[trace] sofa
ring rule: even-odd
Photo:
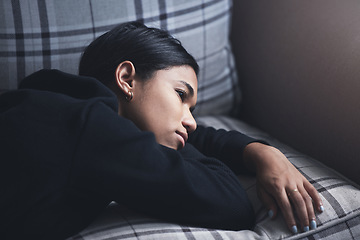
[[[323,201],[325,212],[317,214],[317,229],[295,235],[290,232],[280,214],[272,221],[267,215],[267,211],[257,197],[255,177],[250,175],[238,176],[252,202],[256,215],[256,225],[251,230],[231,231],[188,226],[153,218],[112,202],[104,212],[88,227],[69,239],[269,239],[360,239],[360,164],[357,146],[360,134],[360,98],[358,91],[360,87],[360,71],[357,65],[360,58],[359,30],[360,20],[360,6],[356,0],[343,1],[329,0],[308,1],[224,0],[76,0],[37,0],[5,0],[0,3],[0,92],[15,90],[23,77],[43,68],[53,68],[76,74],[79,59],[84,48],[96,37],[120,23],[133,20],[141,21],[147,25],[166,29],[181,41],[184,46],[197,60],[201,69],[199,75],[198,104],[194,113],[198,124],[242,132],[255,138],[263,140],[282,151],[289,160],[317,189]]]

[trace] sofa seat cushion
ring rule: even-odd
[[[231,130],[237,130],[255,138],[264,140],[281,150],[303,175],[313,184],[320,194],[324,205],[324,212],[316,215],[318,228],[305,233],[294,235],[288,230],[283,218],[280,213],[275,220],[270,220],[267,216],[267,211],[257,197],[254,177],[238,176],[247,191],[256,213],[256,225],[253,230],[237,231],[229,231],[199,228],[169,223],[136,213],[114,203],[110,204],[104,213],[94,223],[77,235],[68,239],[191,239],[263,239],[267,240],[274,239],[340,239],[344,240],[360,238],[360,192],[359,187],[336,172],[317,161],[295,150],[273,138],[267,134],[241,121],[222,116],[205,116],[197,118],[198,124]]]

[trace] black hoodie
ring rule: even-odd
[[[0,96],[0,225],[0,235],[2,239],[63,239],[77,233],[94,220],[98,215],[112,200],[130,208],[157,218],[180,223],[203,227],[238,230],[250,228],[254,221],[254,213],[246,194],[233,171],[237,172],[241,170],[241,157],[243,148],[249,143],[255,140],[239,133],[200,127],[189,137],[189,142],[180,152],[158,144],[153,134],[139,130],[131,121],[119,116],[116,96],[106,87],[98,81],[92,78],[67,74],[56,70],[42,70],[31,75],[22,81],[18,90],[5,93]],[[208,155],[218,158],[222,161],[203,155],[197,149]]]

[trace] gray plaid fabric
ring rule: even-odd
[[[285,153],[288,158],[319,191],[324,203],[325,212],[317,216],[318,229],[292,236],[281,217],[271,221],[266,217],[266,212],[256,195],[255,180],[251,178],[241,177],[242,182],[252,200],[257,216],[257,226],[251,231],[225,231],[210,229],[196,228],[163,222],[136,214],[116,205],[111,205],[97,221],[76,236],[69,239],[310,239],[360,239],[360,192],[359,188],[329,168],[281,143],[262,132],[244,123],[225,117],[205,117],[206,114],[226,114],[232,112],[240,103],[240,93],[230,45],[228,40],[232,1],[228,0],[66,0],[2,0],[0,4],[0,90],[15,89],[22,78],[42,68],[55,68],[71,73],[76,73],[80,55],[84,48],[96,37],[120,23],[137,19],[148,25],[166,29],[181,40],[185,47],[198,61],[200,66],[198,104],[196,114],[203,117],[197,119],[200,124],[213,126],[219,128],[238,130],[253,137],[265,140]]]
[[[200,66],[198,104],[195,114],[199,115],[210,113],[230,113],[240,101],[240,93],[230,45],[228,41],[232,2],[231,0],[138,0],[131,1],[127,0],[73,0],[2,0],[0,6],[0,90],[15,89],[22,78],[42,68],[54,68],[76,74],[81,53],[85,47],[96,37],[120,23],[128,21],[137,20],[142,22],[149,26],[164,28],[181,40],[186,49],[196,58]]]
[[[267,216],[267,211],[261,203],[256,194],[255,179],[251,177],[238,176],[251,200],[256,213],[257,223],[253,230],[239,231],[229,231],[199,228],[167,223],[135,213],[115,204],[110,205],[105,213],[89,227],[77,235],[69,239],[142,239],[146,240],[153,239],[211,239],[215,240],[226,239],[262,239],[266,240],[281,239],[292,239],[311,240],[315,239],[338,240],[353,240],[360,239],[360,187],[352,183],[334,171],[308,156],[302,154],[253,127],[243,122],[224,116],[205,116],[197,118],[198,124],[229,130],[237,130],[255,138],[262,139],[281,150],[286,156],[309,181],[316,187],[323,201],[325,211],[317,216],[318,229],[292,236],[280,214],[275,220],[270,220]]]

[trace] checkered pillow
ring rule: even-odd
[[[39,1],[23,0],[5,0],[0,2],[0,90],[15,89],[22,78],[42,68],[54,68],[76,74],[81,53],[85,47],[96,37],[120,23],[128,21],[139,20],[149,26],[166,29],[176,37],[180,39],[185,47],[197,60],[200,66],[198,104],[195,114],[200,115],[209,113],[216,114],[226,114],[237,108],[240,97],[240,93],[230,45],[228,41],[232,2],[231,0],[109,0],[75,0],[43,0]]]
[[[275,220],[270,220],[267,216],[267,211],[257,197],[254,177],[239,176],[241,182],[253,204],[256,213],[257,223],[253,230],[235,231],[229,231],[191,227],[172,223],[168,223],[141,215],[115,204],[111,204],[105,212],[90,226],[78,234],[67,240],[84,239],[141,239],[145,240],[160,239],[192,239],[197,240],[204,239],[209,240],[236,239],[257,240],[261,239],[268,240],[282,239],[295,240],[311,240],[315,239],[332,240],[355,240],[360,239],[360,191],[358,186],[350,182],[342,176],[315,160],[294,150],[266,134],[242,122],[226,117],[214,117],[204,116],[197,119],[199,124],[230,130],[237,130],[255,138],[265,140],[282,151],[286,156],[297,168],[317,189],[322,199],[325,211],[317,216],[317,229],[293,235],[288,228],[280,213]]]

